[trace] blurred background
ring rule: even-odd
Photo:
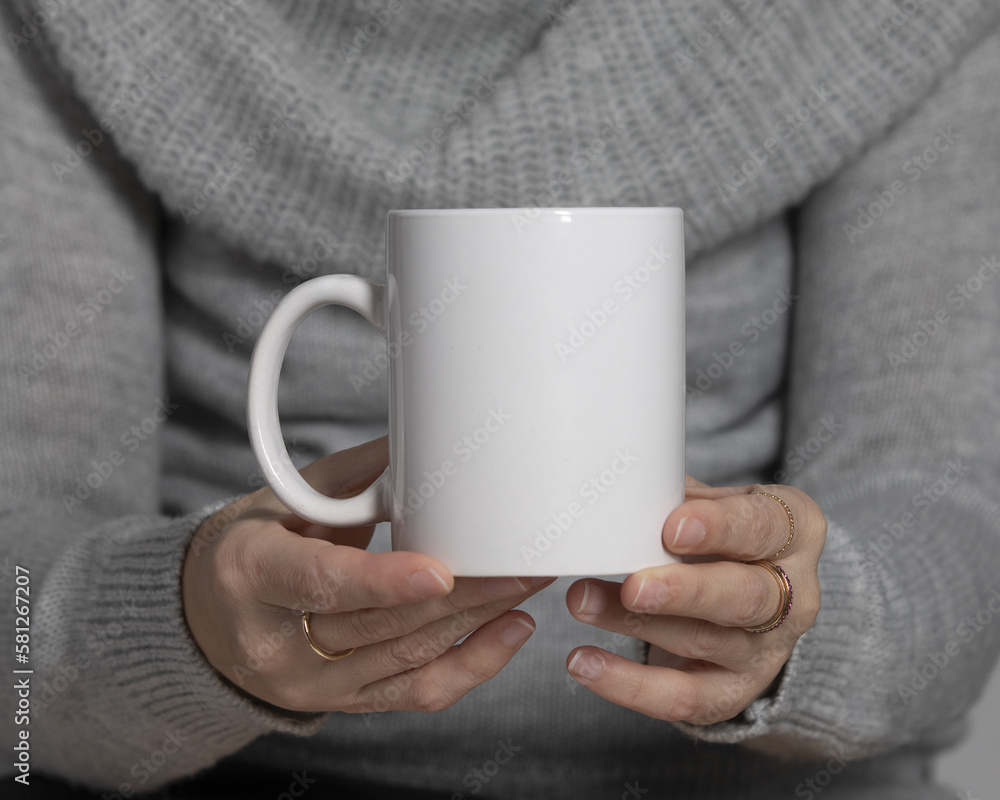
[[[964,742],[957,748],[944,754],[939,761],[937,773],[941,781],[954,787],[957,791],[956,800],[1000,800],[1000,669],[995,669],[983,696],[972,713],[972,730]]]

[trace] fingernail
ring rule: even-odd
[[[584,592],[577,613],[587,615],[596,615],[601,613],[607,608],[607,599],[605,593],[601,588],[590,581],[585,581],[584,586]]]
[[[654,612],[661,609],[667,597],[667,590],[665,585],[658,580],[643,576],[640,586],[632,603],[632,607],[637,610]]]
[[[521,618],[517,618],[502,629],[501,634],[501,639],[505,645],[512,648],[523,644],[531,635],[534,632],[535,628],[525,620]]]
[[[705,538],[706,532],[705,526],[699,519],[692,517],[684,517],[679,521],[678,526],[672,545],[674,547],[691,547],[699,543]]]
[[[551,576],[541,576],[537,577],[532,577],[530,580],[530,584],[531,588],[534,588],[546,584],[555,580],[555,577]]]
[[[442,595],[442,588],[445,594],[450,591],[447,582],[432,568],[425,568],[416,571],[409,576],[408,580],[411,590],[418,596],[427,598]]]
[[[504,597],[524,592],[528,589],[528,585],[519,579],[514,577],[492,577],[484,580],[484,591],[488,594],[495,597]]]
[[[597,680],[603,672],[605,667],[604,661],[584,651],[578,651],[571,660],[568,666],[568,670],[576,677],[589,681]]]

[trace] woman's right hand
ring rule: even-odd
[[[535,629],[529,614],[511,610],[554,578],[454,578],[438,560],[414,552],[366,553],[374,526],[338,530],[308,522],[290,513],[267,487],[238,500],[216,513],[197,530],[185,556],[182,577],[182,594],[188,626],[207,660],[236,686],[270,704],[296,711],[380,712],[395,709],[437,711],[450,706],[470,690],[496,675]],[[383,472],[388,456],[385,438],[322,458],[302,470],[303,478],[320,491],[339,498],[358,494]],[[316,645],[328,652],[357,648],[348,658],[329,662],[311,650],[302,631],[301,610],[311,611],[310,628]]]

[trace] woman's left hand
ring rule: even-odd
[[[669,515],[662,530],[664,546],[687,562],[639,570],[621,584],[592,578],[575,582],[567,592],[567,606],[577,619],[609,631],[635,637],[650,642],[649,664],[640,664],[596,647],[578,647],[568,655],[567,667],[576,680],[605,699],[655,718],[704,725],[733,718],[770,688],[788,659],[798,638],[814,624],[821,603],[817,566],[826,538],[826,519],[816,503],[800,490],[782,485],[712,488],[688,477],[685,502]],[[768,568],[743,562],[769,560],[783,567],[792,586],[793,604],[782,624],[766,633],[751,633],[743,628],[762,625],[776,616],[783,591]],[[763,491],[783,499],[794,516],[794,538],[778,556],[789,539],[789,514],[776,499],[756,494]]]

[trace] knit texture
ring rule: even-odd
[[[842,766],[822,797],[951,797],[924,783],[926,754],[955,739],[1000,647],[1000,627],[974,623],[999,587],[1000,547],[997,526],[1000,298],[994,285],[1000,148],[992,135],[1000,61],[994,4],[968,1],[908,4],[763,2],[399,3],[388,19],[359,4],[311,2],[181,3],[51,1],[33,23],[29,4],[0,10],[0,104],[0,317],[4,574],[20,563],[32,572],[33,768],[104,790],[153,788],[226,758],[476,795],[468,777],[508,741],[522,749],[481,788],[482,796],[615,797],[638,785],[661,797],[800,797],[832,757]],[[384,211],[404,207],[511,206],[511,225],[529,224],[534,207],[558,205],[681,205],[687,225],[688,471],[707,482],[780,481],[805,488],[830,518],[829,542],[820,564],[823,611],[793,652],[778,690],[729,722],[704,728],[671,725],[604,703],[565,675],[565,653],[586,642],[639,658],[638,642],[582,626],[564,610],[564,579],[527,603],[539,630],[503,673],[441,714],[299,715],[266,706],[232,688],[203,660],[183,621],[179,571],[192,531],[228,498],[262,485],[245,437],[244,400],[249,354],[268,309],[293,286],[318,273],[382,274]],[[367,324],[343,310],[325,310],[302,325],[288,353],[278,405],[297,464],[383,432],[387,376],[351,386],[385,342]],[[921,684],[919,672],[950,647],[958,653]],[[170,741],[180,745],[154,772],[141,765]]]

